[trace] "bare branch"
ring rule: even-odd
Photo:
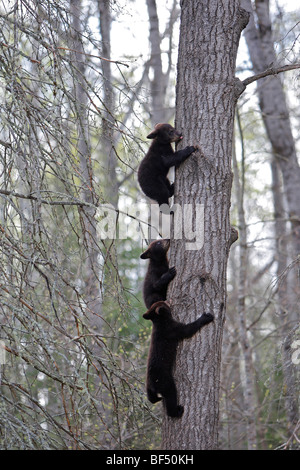
[[[267,69],[263,72],[257,74],[247,78],[242,81],[242,83],[246,86],[262,78],[264,78],[271,75],[277,75],[277,74],[291,70],[299,69],[300,68],[300,64],[296,63],[298,64],[284,65],[286,66],[276,67],[272,67]]]

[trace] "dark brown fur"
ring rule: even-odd
[[[172,417],[181,418],[185,408],[177,403],[177,389],[173,378],[172,371],[176,356],[176,351],[178,342],[186,338],[190,338],[205,325],[211,322],[214,317],[208,313],[203,313],[202,316],[195,321],[186,325],[173,319],[170,307],[167,302],[160,301],[153,304],[143,317],[152,321],[153,325],[152,330],[151,341],[148,358],[147,377],[146,389],[148,398],[151,403],[155,403],[159,401],[163,398],[165,403],[167,414]],[[163,396],[159,398],[158,394]]]
[[[168,248],[169,250],[170,241],[166,239],[162,239],[151,242],[146,251],[140,255],[140,258],[145,259],[149,259],[149,263],[143,286],[143,295],[145,304],[147,308],[150,308],[152,304],[158,301],[166,299],[167,290],[169,282],[176,276],[176,271],[175,267],[169,268],[169,264],[167,256]]]
[[[168,200],[174,193],[174,184],[171,184],[167,176],[169,169],[173,166],[177,167],[193,153],[197,149],[193,146],[189,146],[184,149],[174,152],[171,143],[178,143],[182,138],[182,134],[168,124],[157,124],[154,130],[146,137],[153,140],[147,153],[140,164],[138,171],[138,180],[141,188],[145,195],[161,204],[168,204]]]

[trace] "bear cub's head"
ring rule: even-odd
[[[141,254],[139,258],[146,259],[151,259],[155,261],[159,261],[165,259],[167,253],[170,246],[170,240],[168,239],[163,239],[159,240],[156,240],[152,242],[151,242],[146,251]]]
[[[178,131],[169,124],[163,123],[158,123],[157,125],[156,123],[154,130],[146,137],[149,139],[157,139],[155,140],[162,143],[166,143],[179,142],[183,137],[182,133]]]
[[[155,302],[145,314],[143,314],[143,318],[151,321],[154,322],[171,317],[171,310],[169,305],[168,302],[164,301],[157,301],[159,302]]]

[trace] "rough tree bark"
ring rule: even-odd
[[[217,447],[219,419],[219,387],[222,337],[226,306],[226,270],[231,238],[231,231],[229,214],[232,180],[231,163],[234,115],[236,100],[239,94],[239,81],[235,79],[235,62],[241,32],[247,23],[248,15],[241,9],[239,0],[230,0],[226,2],[198,0],[192,2],[182,1],[177,86],[176,127],[184,132],[183,146],[199,143],[202,149],[191,157],[176,171],[175,192],[175,203],[180,204],[183,212],[187,204],[193,204],[193,218],[196,224],[196,204],[204,204],[204,227],[196,226],[197,232],[204,228],[204,244],[196,250],[187,250],[186,239],[172,240],[170,264],[176,266],[177,274],[168,293],[168,297],[172,305],[174,317],[184,322],[192,321],[205,311],[214,313],[215,322],[207,326],[193,338],[182,343],[178,349],[174,374],[178,386],[179,402],[186,408],[182,418],[177,420],[164,416],[162,445],[163,449],[213,449]]]

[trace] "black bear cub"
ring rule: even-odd
[[[172,374],[172,369],[176,356],[176,349],[179,341],[192,336],[205,325],[211,322],[214,317],[208,313],[203,313],[202,316],[195,321],[186,325],[176,321],[172,318],[171,309],[166,301],[160,301],[153,304],[149,310],[142,317],[151,320],[153,324],[150,347],[148,359],[146,387],[148,400],[152,403],[160,401],[163,397],[168,416],[176,418],[181,418],[185,408],[177,403],[177,389]]]
[[[174,152],[171,143],[180,141],[183,137],[181,133],[168,124],[158,123],[155,128],[146,138],[153,139],[150,148],[140,164],[138,171],[138,180],[141,188],[145,195],[161,204],[168,204],[168,200],[174,193],[174,184],[171,184],[167,176],[169,169],[173,166],[177,167],[193,153],[197,148],[193,146],[189,146],[184,149]]]
[[[166,299],[168,285],[175,276],[176,275],[176,271],[175,267],[169,268],[169,264],[167,254],[170,244],[170,240],[166,239],[152,241],[146,251],[140,255],[140,258],[150,260],[144,282],[143,289],[143,296],[146,307],[149,309],[153,303]]]

